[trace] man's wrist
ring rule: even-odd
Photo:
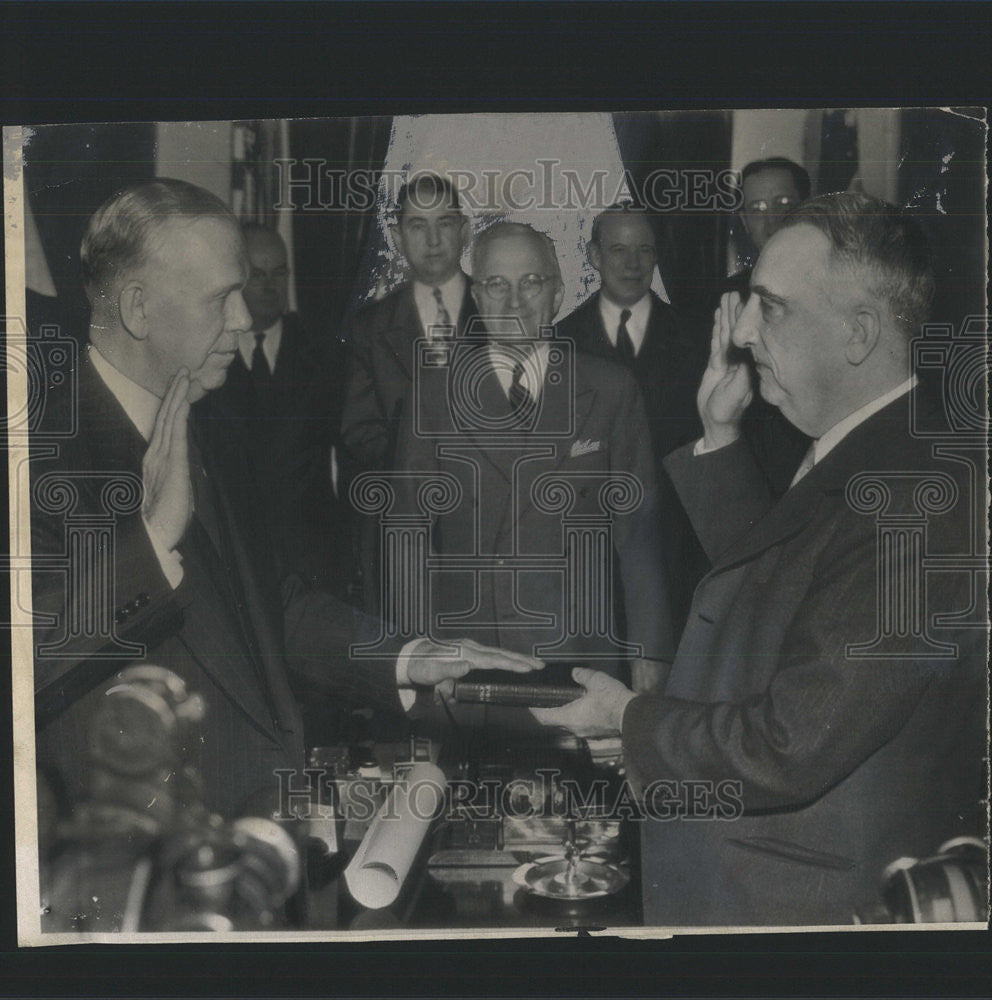
[[[695,454],[701,454],[720,449],[736,442],[741,436],[741,427],[739,423],[710,426],[704,426],[704,434]]]

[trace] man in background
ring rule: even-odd
[[[237,441],[248,457],[251,482],[243,485],[256,494],[280,576],[296,573],[311,586],[323,587],[342,597],[347,594],[353,560],[348,527],[349,510],[336,493],[337,460],[340,453],[339,429],[344,390],[344,362],[342,344],[327,330],[320,336],[306,327],[297,313],[288,311],[289,266],[286,246],[280,234],[257,223],[243,226],[250,269],[243,296],[252,320],[249,329],[239,332],[237,350],[224,385],[205,399],[206,418]]]
[[[433,518],[431,542],[439,565],[433,576],[431,611],[459,621],[445,632],[463,630],[479,641],[530,655],[574,629],[568,649],[551,655],[541,678],[551,682],[568,678],[566,663],[596,655],[603,668],[624,677],[628,666],[613,650],[604,653],[611,635],[640,647],[632,666],[637,690],[648,690],[660,682],[674,649],[660,532],[656,481],[650,439],[638,386],[627,368],[597,357],[566,351],[548,337],[564,291],[553,241],[525,224],[499,223],[482,232],[473,249],[473,296],[487,338],[464,343],[447,366],[425,367],[420,374],[420,410],[401,467],[412,490],[419,475],[442,472],[458,480],[461,502]],[[588,593],[553,562],[581,543],[565,535],[564,523],[601,519],[605,513],[611,523],[610,550],[597,548],[584,562],[577,550],[569,557],[591,571]],[[561,477],[572,502],[559,510],[541,487],[551,477]],[[630,509],[609,510],[610,496],[623,493],[631,479],[640,501]],[[598,603],[591,613],[584,602],[591,597]],[[404,509],[417,510],[412,496]],[[471,559],[488,565],[475,570]],[[464,430],[451,424],[460,417]]]
[[[407,442],[398,439],[403,410],[412,386],[415,341],[422,337],[452,338],[463,330],[473,309],[469,279],[459,264],[470,237],[470,223],[461,211],[457,193],[448,180],[432,173],[419,174],[401,188],[397,202],[398,219],[393,228],[394,241],[409,265],[410,279],[378,302],[369,303],[354,316],[346,329],[347,383],[341,430],[348,466],[347,479],[362,471],[393,469]],[[377,520],[357,512],[357,545],[365,609],[372,613],[379,611],[380,585]]]
[[[601,277],[601,288],[557,325],[559,335],[573,339],[578,350],[624,365],[633,373],[643,396],[659,483],[659,512],[676,637],[682,631],[694,587],[707,567],[706,559],[675,491],[662,466],[663,457],[699,435],[701,430],[695,399],[707,355],[705,343],[685,329],[676,310],[650,289],[657,265],[656,236],[647,215],[628,204],[609,208],[594,219],[588,249],[589,260]]]

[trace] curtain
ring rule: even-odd
[[[392,122],[391,117],[356,117],[319,120],[301,120],[289,122],[289,146],[292,160],[289,193],[293,206],[293,243],[299,311],[312,329],[323,329],[339,337],[354,285],[368,254],[369,233],[376,216],[374,196],[386,156]]]

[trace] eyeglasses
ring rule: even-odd
[[[521,277],[517,283],[517,290],[522,299],[529,300],[538,296],[548,282],[554,280],[553,276],[530,273]],[[502,300],[510,297],[511,283],[507,278],[500,276],[493,276],[476,283],[486,292],[489,297],[495,300]]]
[[[771,211],[780,212],[786,211],[795,205],[799,203],[799,199],[789,195],[780,195],[770,200],[762,199],[755,200],[745,205],[745,211],[752,214],[766,214]]]

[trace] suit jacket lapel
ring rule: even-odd
[[[415,340],[424,336],[414,298],[412,283],[409,283],[396,298],[395,307],[387,325],[382,334],[383,341],[387,349],[407,378],[412,378],[413,362],[412,353]]]
[[[739,538],[721,557],[714,571],[719,571],[753,558],[767,549],[796,535],[808,525],[825,499],[843,496],[849,479],[870,466],[867,457],[877,450],[878,435],[893,420],[893,414],[902,414],[898,421],[904,428],[909,426],[908,404],[913,393],[907,393],[856,427],[821,461],[802,479],[782,496],[753,528]]]

